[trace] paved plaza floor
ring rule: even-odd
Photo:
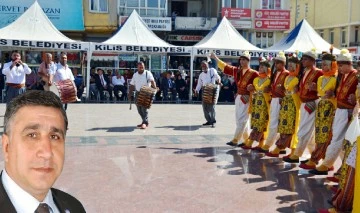
[[[150,110],[150,127],[144,131],[134,127],[141,122],[134,105],[131,111],[128,104],[70,104],[68,108],[69,128],[66,141],[66,156],[64,170],[54,186],[75,196],[81,201],[88,212],[167,212],[171,213],[180,212],[238,212],[261,212],[265,213],[278,212],[316,212],[317,208],[328,208],[327,200],[331,197],[330,183],[325,180],[325,176],[311,176],[295,165],[283,163],[280,159],[266,157],[262,154],[229,147],[225,143],[231,139],[235,128],[234,105],[217,105],[217,124],[215,128],[200,126],[205,122],[201,105],[179,104],[154,104]],[[3,116],[6,105],[0,104],[0,133],[3,131]],[[4,167],[3,157],[1,153],[0,158],[0,170]],[[338,160],[336,166],[340,166]]]

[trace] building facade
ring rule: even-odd
[[[348,48],[353,53],[360,54],[360,15],[359,11],[360,5],[360,1],[356,0],[334,0],[330,1],[324,0],[295,0],[291,2],[291,12],[292,28],[303,19],[306,19],[313,28],[328,42],[339,48]]]

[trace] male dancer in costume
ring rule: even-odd
[[[266,153],[269,152],[269,148],[273,145],[277,137],[278,133],[278,125],[279,119],[280,105],[281,99],[285,96],[285,92],[284,83],[285,79],[290,73],[285,69],[286,61],[286,57],[284,52],[279,52],[277,56],[274,58],[275,62],[275,66],[276,72],[272,74],[271,79],[271,93],[272,97],[270,107],[270,120],[269,124],[268,135],[265,143],[258,151]]]
[[[318,99],[317,88],[317,82],[319,77],[323,75],[322,71],[316,68],[315,65],[316,53],[315,49],[311,49],[313,50],[303,53],[302,60],[302,64],[305,68],[303,75],[300,79],[299,86],[299,94],[301,102],[300,111],[300,122],[298,131],[297,135],[298,139],[298,143],[294,153],[289,156],[283,157],[283,161],[291,163],[299,163],[299,158],[303,153],[306,147],[309,143],[313,135],[314,131],[316,108],[316,102],[314,102]],[[310,149],[312,144],[310,144],[309,149]]]
[[[234,146],[244,145],[243,143],[238,145],[238,143],[242,136],[246,140],[248,136],[249,125],[248,123],[249,119],[249,115],[248,108],[249,110],[250,93],[247,89],[248,85],[252,85],[255,78],[259,75],[258,72],[250,68],[249,62],[251,57],[249,51],[244,51],[241,55],[239,59],[239,66],[237,67],[229,65],[222,61],[213,53],[211,53],[211,58],[215,59],[218,63],[218,67],[226,74],[233,76],[235,81],[237,84],[237,94],[235,100],[235,110],[236,128],[235,132],[234,137],[227,145]]]

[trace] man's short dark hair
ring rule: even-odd
[[[145,65],[143,61],[139,61],[137,64],[137,65],[141,65],[145,66]]]
[[[4,132],[6,135],[10,131],[9,126],[10,122],[18,111],[22,108],[28,106],[42,106],[55,108],[60,110],[64,120],[65,127],[65,131],[67,130],[68,126],[68,121],[66,113],[61,102],[60,98],[52,92],[51,91],[33,90],[32,91],[28,91],[18,96],[13,99],[12,100],[6,108],[6,111],[4,117]]]

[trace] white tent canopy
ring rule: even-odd
[[[310,25],[304,18],[286,37],[282,38],[279,42],[268,48],[265,50],[274,51],[296,52],[295,51],[305,52],[315,48],[317,53],[321,53],[324,51],[329,51],[331,45],[320,36]],[[334,47],[334,54],[339,54],[340,50]]]
[[[0,46],[7,47],[14,49],[18,48],[25,49],[35,48],[46,49],[56,49],[74,51],[86,50],[90,47],[88,43],[80,42],[75,41],[67,37],[60,32],[51,22],[41,8],[36,0],[19,18],[4,28],[0,29]]]
[[[139,52],[144,52],[157,54],[170,52],[173,53],[180,53],[189,52],[190,48],[180,47],[175,46],[168,43],[159,38],[153,31],[149,29],[147,25],[138,14],[135,9],[121,27],[117,33],[107,40],[101,43],[92,43],[92,51],[96,52],[100,52],[104,51],[109,52],[132,52],[130,53]]]
[[[210,50],[215,51],[217,55],[221,56],[238,57],[241,52],[247,50],[251,52],[263,52],[263,50],[255,46],[246,40],[233,26],[226,17],[223,17],[222,21],[211,31],[207,34],[208,35],[192,47],[195,49],[193,50],[195,55],[203,55]]]

